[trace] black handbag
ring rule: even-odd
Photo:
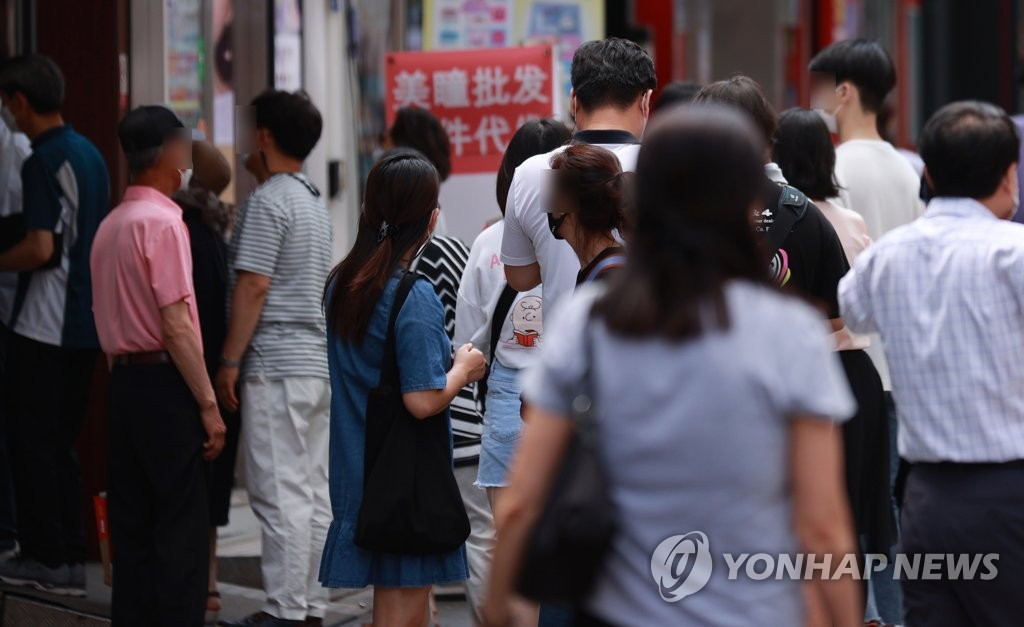
[[[453,471],[448,416],[445,412],[420,420],[410,414],[403,404],[395,344],[395,321],[419,275],[407,272],[401,279],[389,317],[379,386],[369,392],[367,403],[363,495],[356,523],[354,541],[357,546],[370,551],[398,554],[421,555],[449,553],[459,548],[469,536],[470,524]]]
[[[586,334],[587,364],[580,391],[573,403],[574,432],[541,514],[531,532],[524,552],[518,580],[518,591],[523,597],[546,603],[579,603],[585,600],[596,583],[618,527],[615,507],[610,495],[608,478],[597,448],[597,432],[592,404],[594,364],[590,321]]]

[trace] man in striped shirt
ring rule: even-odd
[[[305,94],[270,90],[256,97],[252,102],[255,118],[255,143],[270,175],[240,209],[229,251],[230,321],[216,384],[221,401],[229,411],[241,407],[243,427],[241,444],[246,464],[246,482],[252,507],[261,524],[263,535],[262,571],[267,598],[263,611],[236,624],[260,626],[319,624],[326,613],[327,591],[318,583],[319,563],[331,516],[327,478],[330,390],[326,348],[326,330],[321,301],[323,289],[330,267],[331,229],[327,211],[319,192],[301,172],[303,161],[321,137],[322,116]]]

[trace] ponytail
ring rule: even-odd
[[[422,245],[429,236],[428,231],[433,210],[437,207],[439,180],[435,168],[421,157],[406,152],[382,159],[373,169],[367,180],[364,209],[361,215],[355,244],[349,253],[330,273],[324,293],[325,311],[329,332],[348,342],[361,342],[365,335],[371,318],[390,278],[398,268],[404,256]]]

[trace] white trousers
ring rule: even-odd
[[[318,581],[319,567],[326,536],[332,518],[329,499],[328,473],[329,412],[331,395],[329,381],[315,378],[287,378],[278,380],[248,379],[242,382],[240,395],[242,418],[241,440],[245,464],[246,485],[252,508],[262,527],[262,574],[267,598],[264,611],[280,619],[293,620],[325,616],[329,593]]]
[[[471,525],[471,532],[466,541],[467,558],[469,570],[469,578],[466,583],[466,594],[476,625],[481,623],[481,610],[486,591],[485,584],[488,578],[495,539],[494,523],[486,491],[474,485],[477,477],[478,464],[464,466],[456,466],[454,472]]]

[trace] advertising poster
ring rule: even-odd
[[[439,118],[448,132],[452,151],[453,174],[496,172],[508,142],[518,127],[528,120],[552,116],[554,102],[551,47],[537,46],[463,51],[396,52],[387,55],[386,98],[387,126],[392,123],[396,111],[405,106],[414,106],[430,110]]]
[[[496,48],[515,44],[512,40],[512,16],[513,0],[434,0],[425,3],[424,24],[424,48],[432,49]]]
[[[201,113],[202,84],[201,67],[201,49],[203,45],[201,23],[201,0],[165,0],[166,60],[165,101],[189,128],[198,127]]]
[[[229,147],[233,145],[234,129],[235,101],[233,79],[233,56],[232,29],[234,16],[232,0],[214,0],[212,17],[213,57],[212,61],[213,87],[213,140],[216,146]]]
[[[550,45],[554,50],[559,86],[559,96],[567,98],[571,87],[570,75],[572,58],[579,45],[585,41],[604,38],[605,29],[603,0],[573,0],[557,1],[535,0],[517,0],[515,10],[515,33],[525,45]]]
[[[274,87],[280,90],[295,91],[301,88],[302,82],[302,17],[300,0],[275,0],[274,5]]]

